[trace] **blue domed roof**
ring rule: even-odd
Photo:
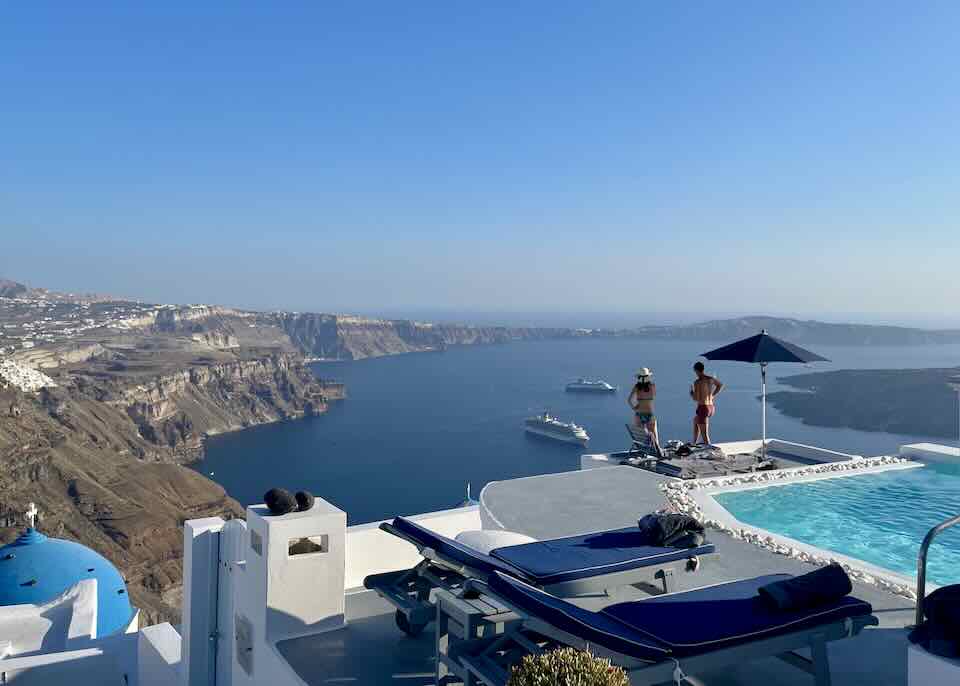
[[[133,614],[124,580],[117,569],[104,557],[79,543],[48,537],[29,527],[15,542],[0,548],[0,606],[23,604],[42,604],[58,596],[80,581],[90,579],[97,579],[97,636],[102,637],[123,630],[128,626]]]

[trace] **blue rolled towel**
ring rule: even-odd
[[[838,564],[834,563],[803,575],[765,585],[758,589],[759,596],[771,608],[782,611],[804,609],[832,603],[849,594],[852,590],[852,584],[844,569]]]

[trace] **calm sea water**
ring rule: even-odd
[[[475,496],[487,481],[577,469],[581,448],[525,435],[522,420],[545,409],[584,425],[592,438],[588,452],[610,452],[628,447],[624,425],[631,418],[625,400],[633,372],[639,365],[653,368],[658,387],[657,411],[663,440],[691,438],[693,408],[688,396],[692,363],[711,343],[597,339],[514,343],[506,345],[452,348],[448,351],[313,365],[317,375],[346,382],[349,396],[321,417],[261,426],[210,439],[205,459],[193,467],[220,483],[244,505],[260,501],[268,488],[307,489],[346,510],[351,524],[451,507],[462,501],[468,482]],[[777,390],[776,376],[807,371],[852,368],[948,367],[960,363],[960,345],[903,348],[814,346],[833,364],[771,366],[769,391]],[[709,368],[727,385],[712,423],[712,437],[716,442],[760,438],[759,369],[751,364],[715,363]],[[902,443],[938,439],[812,427],[768,409],[768,435],[866,455],[894,453]],[[616,395],[565,394],[563,384],[579,376],[602,378],[622,387]]]

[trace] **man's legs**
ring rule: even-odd
[[[693,422],[693,436],[692,443],[697,444],[700,433],[700,418],[695,415]]]
[[[709,433],[709,418],[704,418],[700,428],[700,432],[703,438],[703,442],[708,445],[711,444]]]

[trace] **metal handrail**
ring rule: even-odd
[[[926,571],[928,549],[936,536],[944,530],[960,523],[960,514],[938,524],[929,530],[922,543],[918,556],[917,594],[916,615],[916,626],[922,624],[924,617],[923,608],[925,597]]]

